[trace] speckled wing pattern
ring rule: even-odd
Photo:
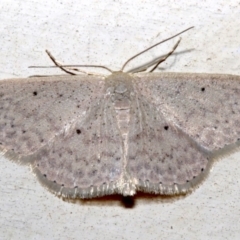
[[[54,193],[64,197],[77,198],[88,198],[116,193],[127,195],[134,195],[137,190],[159,194],[174,195],[188,192],[206,176],[215,158],[239,148],[240,144],[240,77],[231,75],[166,73],[132,74],[117,72],[106,78],[91,76],[59,76],[43,78],[12,79],[0,81],[0,151],[7,157],[20,163],[29,163],[40,182]]]
[[[137,188],[143,191],[164,194],[186,193],[194,186],[200,182],[209,171],[213,159],[240,147],[240,77],[232,75],[202,74],[166,73],[152,73],[150,74],[138,74],[134,81],[136,97],[132,111],[132,117],[129,134],[128,171],[138,182]]]
[[[104,97],[105,89],[104,80],[99,77],[74,76],[72,77],[48,77],[20,79],[12,79],[0,81],[0,150],[7,157],[20,163],[30,163],[40,182],[51,191],[59,195],[66,197],[80,197],[84,198],[90,196],[109,194],[115,189],[115,183],[121,173],[121,159],[122,153],[121,140],[111,105],[109,106],[110,99]]]

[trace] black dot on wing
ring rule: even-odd
[[[203,93],[205,91],[205,87],[202,87],[201,90]]]
[[[77,129],[76,132],[77,134],[81,134],[81,130],[79,129]]]
[[[167,130],[169,129],[169,126],[165,125],[167,126],[164,126],[164,129]]]
[[[37,94],[37,91],[34,91],[33,94],[35,96],[37,96],[38,92]]]

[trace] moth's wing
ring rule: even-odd
[[[128,170],[137,183],[138,188],[145,191],[163,194],[171,194],[184,193],[188,191],[202,180],[208,171],[212,163],[212,158],[231,149],[235,148],[239,146],[240,131],[240,106],[239,102],[240,90],[240,78],[237,76],[221,75],[191,74],[150,74],[148,75],[140,75],[134,82],[136,97],[136,110],[130,123],[129,142],[129,157]]]
[[[103,93],[104,85],[102,79],[98,77],[79,76],[73,77],[47,77],[19,79],[0,80],[0,151],[8,157],[12,159],[21,162],[27,161],[29,156],[37,151],[42,147],[47,144],[62,132],[66,130],[78,118],[83,119],[90,108],[93,101],[97,101]]]
[[[1,108],[0,117],[0,126],[1,132],[0,139],[2,152],[8,157],[17,160],[21,163],[26,162],[30,162],[33,170],[42,184],[48,188],[52,192],[65,197],[90,197],[114,193],[117,189],[116,183],[121,174],[122,142],[117,125],[113,107],[109,99],[106,100],[105,89],[105,82],[101,78],[95,77],[78,77],[46,78],[36,78],[0,81],[0,104]]]
[[[29,156],[36,152],[55,138],[60,134],[68,129],[77,119],[82,120],[91,107],[92,102],[99,100],[102,96],[104,92],[104,82],[100,77],[76,76],[59,76],[57,77],[46,77],[19,79],[9,79],[0,81],[0,151],[8,157],[21,163],[24,163],[33,160]]]
[[[139,94],[136,99],[132,103],[130,124],[128,142],[128,161],[126,170],[129,174],[135,183],[138,190],[152,193],[167,194],[177,194],[187,192],[190,187],[195,184],[203,178],[205,172],[204,171],[208,164],[209,157],[207,152],[191,139],[181,130],[167,120],[161,113],[159,109],[153,104],[147,101]]]
[[[240,139],[240,76],[232,75],[202,74],[189,74],[168,73],[164,74],[149,74],[145,77],[141,77],[138,86],[141,87],[141,93],[158,107],[168,122],[172,123],[181,129],[201,146],[210,151],[214,151],[219,150],[227,146],[236,144]],[[149,97],[149,91],[151,94]]]
[[[83,121],[76,121],[67,129],[63,132],[53,141],[41,149],[34,157],[36,160],[33,166],[33,170],[42,184],[46,186],[52,192],[64,197],[77,198],[88,198],[116,193],[118,192],[118,183],[123,171],[122,161],[123,152],[121,135],[117,123],[114,107],[110,100],[105,98],[96,103],[92,103],[91,109]]]

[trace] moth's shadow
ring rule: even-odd
[[[148,201],[149,203],[154,202],[160,202],[164,203],[168,202],[171,203],[179,200],[186,197],[189,194],[185,195],[176,195],[172,196],[160,195],[156,195],[140,192],[139,192],[134,196],[129,196],[125,197],[117,194],[113,195],[105,196],[97,198],[89,199],[62,199],[65,201],[70,202],[74,204],[78,204],[82,206],[120,206],[122,207],[131,209],[135,207],[137,202],[144,201]]]
[[[155,58],[151,60],[146,63],[146,60],[145,63],[137,67],[132,68],[126,71],[129,73],[135,73],[140,72],[143,70],[141,69],[153,67],[158,61],[166,56],[167,55],[162,55],[160,56]],[[173,53],[172,56],[176,56],[182,54],[188,53],[193,51],[196,49],[192,48],[186,50]],[[176,63],[176,59],[175,57],[173,62],[172,60],[172,63],[167,67],[170,68]],[[158,66],[157,69],[162,71],[167,69],[163,68],[162,68]]]

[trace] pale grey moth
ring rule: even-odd
[[[117,193],[126,196],[132,196],[138,191],[167,195],[185,194],[202,181],[209,171],[214,159],[239,148],[240,142],[240,76],[212,74],[180,73],[125,73],[119,70],[106,77],[89,75],[38,77],[19,79],[0,80],[0,150],[3,155],[22,164],[28,163],[40,182],[52,192],[62,197],[77,198],[89,198]],[[174,49],[162,59],[155,61],[153,70],[175,50],[176,44]],[[68,72],[73,73],[67,68],[59,65],[53,60],[57,66]]]

